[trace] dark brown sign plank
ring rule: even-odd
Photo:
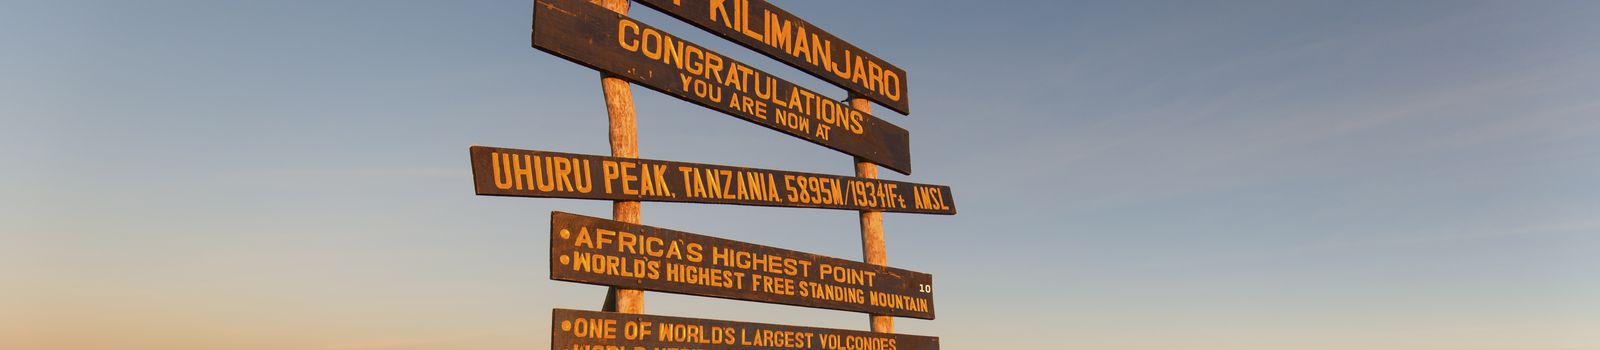
[[[874,179],[714,165],[474,146],[470,150],[475,190],[480,195],[567,198],[627,201],[686,202],[788,207],[798,207],[953,215],[956,211],[950,187]]]
[[[939,350],[939,338],[926,336],[754,323],[690,318],[561,309],[553,309],[551,349],[560,350],[670,350],[675,349],[730,350]]]
[[[634,0],[639,3],[653,8],[817,77],[868,98],[902,114],[910,114],[905,71],[764,0]]]
[[[926,319],[935,318],[931,278],[929,274],[678,231],[554,211],[551,218],[550,277],[556,280],[665,292]]]
[[[668,34],[655,28],[582,0],[536,0],[532,40],[534,47],[585,66],[627,79],[642,86],[866,160],[905,174],[911,173],[909,134],[906,130],[850,106]]]

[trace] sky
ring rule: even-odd
[[[892,266],[934,274],[937,320],[897,319],[897,332],[936,336],[949,349],[1354,349],[1561,350],[1600,349],[1600,158],[1600,5],[1591,1],[778,1],[774,3],[908,71],[910,116],[877,107],[877,116],[910,131],[914,173],[884,178],[951,186],[960,215],[885,214],[888,255]],[[140,349],[528,349],[548,346],[551,308],[599,309],[606,288],[548,280],[548,212],[608,216],[608,202],[474,196],[466,149],[475,145],[606,155],[606,117],[596,72],[529,47],[530,1],[177,1],[6,0],[0,6],[0,323],[0,349],[59,350]],[[635,88],[643,158],[846,175],[853,171],[849,156],[648,90]],[[645,203],[645,224],[843,258],[860,258],[856,214],[837,210]],[[865,314],[646,292],[647,314],[865,330]],[[817,91],[843,99],[845,91],[638,5],[635,18]]]

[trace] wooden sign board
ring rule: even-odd
[[[905,71],[764,0],[634,0],[639,3],[650,7],[758,52],[874,101],[902,114],[909,114]]]
[[[601,200],[709,203],[783,207],[797,207],[952,215],[956,213],[950,187],[854,177],[666,161],[473,146],[470,151],[476,193],[480,195],[593,199]]]
[[[689,318],[560,309],[553,309],[551,349],[562,350],[672,350],[677,349],[722,350],[939,350],[939,341],[937,337],[844,330]]]
[[[617,287],[858,312],[934,320],[932,276],[928,274],[672,230],[553,211],[551,219],[550,274],[552,279]]]
[[[536,0],[532,40],[534,47],[582,65],[626,79],[645,87],[857,157],[905,174],[911,173],[909,134],[906,130],[852,107],[847,103],[832,99],[624,16],[582,0]]]

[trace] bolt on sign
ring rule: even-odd
[[[478,195],[567,198],[630,201],[681,202],[816,208],[954,215],[956,211],[950,187],[865,178],[655,160],[598,156],[478,146],[472,146],[470,153],[475,188]]]
[[[764,0],[710,0],[634,0],[639,3],[655,9],[805,72],[874,101],[902,114],[909,114],[905,71]]]
[[[684,349],[721,350],[751,349],[758,350],[939,350],[939,339],[934,337],[900,334],[878,333],[847,330],[648,315],[553,309],[551,348],[561,350],[661,350]]]
[[[582,0],[536,0],[531,42],[534,47],[579,64],[626,79],[645,87],[875,163],[905,174],[911,173],[909,132],[841,101],[832,99],[622,15]],[[904,87],[896,87],[903,97]]]
[[[932,276],[928,274],[672,230],[553,211],[551,219],[551,279],[637,289],[840,310],[925,319],[933,319]]]

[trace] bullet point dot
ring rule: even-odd
[[[569,239],[571,234],[569,230],[563,229],[560,232],[560,237],[563,239]]]
[[[571,322],[569,321],[562,321],[561,326],[562,331],[570,331],[571,329]]]
[[[561,264],[565,265],[570,263],[570,259],[569,256],[564,255],[559,257],[561,258],[559,259]]]

